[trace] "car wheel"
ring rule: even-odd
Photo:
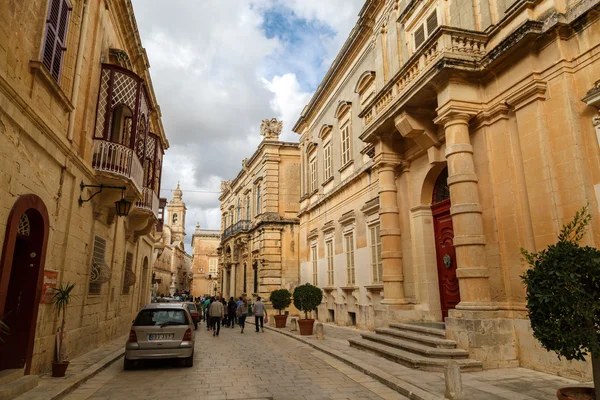
[[[124,358],[124,370],[133,370],[134,368],[134,361],[132,360],[130,360],[125,357]]]
[[[189,358],[184,359],[184,366],[188,368],[193,367],[194,362],[194,358],[192,353],[192,356],[188,357]]]

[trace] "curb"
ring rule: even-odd
[[[61,399],[68,394],[108,367],[123,356],[125,351],[123,345],[123,348],[113,352],[98,362],[92,365],[86,369],[70,378],[69,382],[57,393],[53,395],[47,400],[57,400]]]
[[[344,363],[366,375],[371,377],[388,387],[405,396],[412,400],[444,400],[444,397],[439,397],[435,395],[398,378],[378,368],[371,366],[366,367],[362,361],[351,356],[338,353],[325,346],[320,345],[307,340],[297,335],[292,334],[284,330],[273,328],[269,326],[264,326],[264,328],[294,339],[308,345],[313,348],[322,352]],[[249,324],[254,325],[253,323],[247,322]]]

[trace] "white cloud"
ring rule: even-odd
[[[270,102],[271,108],[278,113],[277,117],[281,119],[284,123],[284,130],[280,140],[291,141],[298,141],[297,135],[291,131],[303,108],[310,99],[311,94],[302,90],[295,74],[288,73],[282,76],[274,76],[271,81],[263,80],[266,86],[274,95]]]

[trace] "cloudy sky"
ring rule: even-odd
[[[171,199],[171,190],[180,182],[188,209],[186,224],[188,252],[196,221],[205,229],[220,229],[220,218],[218,195],[221,180],[235,178],[241,167],[241,160],[251,155],[260,141],[259,126],[262,119],[276,117],[284,121],[283,141],[298,141],[291,129],[357,20],[357,15],[365,0],[133,0],[139,30],[150,61],[153,84],[162,113],[166,133],[171,146],[166,155],[163,169],[162,196]]]

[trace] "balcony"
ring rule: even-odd
[[[136,209],[145,211],[150,212],[158,219],[159,204],[159,199],[156,193],[150,188],[144,187],[142,192],[142,196],[141,200],[136,202],[135,205]]]
[[[141,164],[139,160],[132,149],[118,143],[110,142],[102,140],[94,140],[93,146],[92,167],[98,171],[130,180],[138,191],[141,193],[143,188],[143,180],[144,172]]]
[[[222,233],[221,240],[223,241],[241,232],[246,232],[249,230],[250,226],[250,221],[248,220],[240,220],[231,226],[225,229],[223,235]]]

